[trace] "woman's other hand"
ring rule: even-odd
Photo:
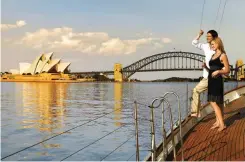
[[[220,72],[219,74],[219,70],[217,70],[212,73],[212,77],[215,78],[218,76],[219,76]]]

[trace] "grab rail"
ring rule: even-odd
[[[181,143],[181,147],[183,144],[182,135],[181,124],[181,120],[180,101],[179,96],[177,93],[173,92],[166,92],[163,96],[156,98],[153,100],[150,106],[148,106],[150,109],[150,113],[151,133],[151,159],[152,161],[156,161],[156,144],[155,139],[156,141],[155,132],[155,126],[154,113],[154,109],[159,108],[161,105],[162,109],[162,115],[161,113],[162,122],[162,143],[163,141],[162,154],[163,152],[161,159],[163,161],[165,161],[165,151],[167,155],[168,154],[168,150],[166,141],[167,137],[167,135],[166,130],[164,125],[165,123],[165,119],[164,115],[167,115],[165,114],[165,110],[164,103],[168,104],[167,105],[167,109],[169,110],[170,119],[170,121],[171,133],[170,131],[172,144],[173,146],[174,158],[176,161],[176,154],[177,154],[176,150],[176,146],[173,133],[174,129],[174,125],[172,111],[171,106],[169,102],[166,97],[171,94],[172,94],[177,98],[178,106],[178,124],[180,128],[180,133]],[[136,151],[136,161],[139,161],[139,152],[138,125],[138,121],[137,112],[138,110],[137,103],[135,100],[135,107],[134,109],[135,123]],[[183,151],[182,149],[181,153],[182,161],[183,159]]]

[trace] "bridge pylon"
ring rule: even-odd
[[[116,63],[114,65],[114,81],[118,82],[122,82],[123,80],[122,68],[122,64]]]
[[[242,59],[238,59],[236,62],[236,68],[237,68],[239,69],[236,69],[236,74],[235,75],[237,80],[240,80],[245,77],[244,74],[245,76],[244,72],[244,68],[242,67],[244,64]],[[241,67],[239,68],[237,67]]]

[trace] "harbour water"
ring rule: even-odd
[[[36,83],[15,83],[1,82],[1,157],[5,160],[9,160],[13,161],[20,160],[40,160],[38,161],[53,160],[58,161],[63,160],[72,161],[97,160],[118,160],[122,161],[131,160],[135,160],[135,150],[134,121],[133,117],[134,107],[133,101],[136,100],[143,104],[139,108],[139,115],[140,121],[139,126],[142,131],[140,134],[140,161],[149,153],[150,145],[150,125],[148,120],[150,115],[147,107],[155,97],[161,96],[168,91],[173,91],[181,96],[181,110],[184,117],[189,110],[190,105],[189,98],[191,95],[191,91],[197,83],[189,83],[185,82],[179,83],[148,83],[144,82],[140,83]],[[237,82],[229,82],[224,84],[227,91],[237,86]],[[170,97],[169,101],[175,108],[177,104],[175,99]],[[204,103],[206,98],[205,93],[201,98]],[[174,110],[174,118],[177,119],[177,111]],[[157,125],[157,134],[160,134],[160,127]],[[160,142],[160,136],[157,136],[157,142]],[[244,84],[243,81],[238,84]]]

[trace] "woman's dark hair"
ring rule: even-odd
[[[210,33],[214,39],[218,37],[218,33],[214,30],[210,30],[206,33]]]

